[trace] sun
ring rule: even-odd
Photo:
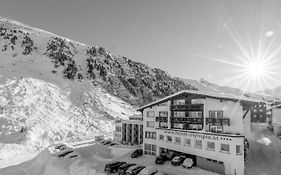
[[[267,73],[267,68],[268,70],[266,63],[262,62],[263,61],[259,61],[255,60],[257,61],[252,61],[248,62],[247,66],[246,67],[246,72],[249,77],[253,79],[257,79],[265,77]]]

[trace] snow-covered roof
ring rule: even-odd
[[[139,111],[141,111],[146,108],[167,101],[172,98],[183,94],[190,94],[199,95],[205,97],[220,99],[228,100],[232,100],[244,102],[253,103],[259,103],[263,101],[256,99],[243,96],[235,96],[230,94],[220,93],[211,92],[203,91],[185,90],[174,93],[174,94],[171,95],[143,106],[137,109]]]

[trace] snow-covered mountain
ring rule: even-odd
[[[271,102],[275,100],[279,100],[281,96],[281,89],[280,91],[274,91],[272,92],[277,92],[277,93],[270,93],[271,91],[269,90],[263,91],[252,93],[254,92],[245,92],[242,90],[238,88],[236,88],[225,86],[219,85],[208,81],[204,79],[197,80],[189,79],[182,79],[185,83],[189,84],[196,88],[200,91],[204,91],[211,92],[219,93],[230,94],[236,96],[244,96],[259,99],[265,101]],[[278,93],[279,92],[279,96]]]
[[[0,18],[0,142],[0,160],[22,151],[45,148],[48,144],[58,141],[76,140],[88,138],[92,138],[99,133],[110,137],[113,130],[113,124],[115,120],[128,118],[129,115],[137,114],[135,107],[183,89],[197,89],[176,78],[172,77],[164,71],[155,68],[151,68],[144,64],[133,61],[125,57],[112,55],[102,47],[86,45],[51,33],[40,29],[34,28],[6,18]]]

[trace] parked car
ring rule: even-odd
[[[172,165],[177,166],[181,165],[185,159],[187,157],[183,156],[177,156],[173,158],[171,162]]]
[[[118,174],[121,175],[125,175],[127,170],[131,167],[137,164],[131,163],[127,163],[122,165],[118,168]]]
[[[117,161],[115,162],[114,162],[106,164],[105,168],[104,169],[104,170],[107,174],[112,173],[113,173],[117,172],[118,168],[122,165],[126,163],[127,162],[121,162]]]
[[[186,158],[183,162],[183,167],[188,168],[192,168],[192,167],[194,163],[193,159],[191,158]]]
[[[107,145],[113,143],[109,140],[107,140],[103,142],[103,145]]]
[[[171,151],[164,153],[161,155],[165,155],[167,158],[167,160],[172,160],[177,154],[175,152]]]
[[[54,156],[60,156],[60,155],[65,153],[66,152],[72,151],[73,153],[73,149],[74,150],[72,146],[62,143],[59,143],[55,144],[51,146],[48,147],[48,149],[51,155],[52,154]]]
[[[137,166],[133,166],[129,168],[126,172],[126,175],[137,175],[141,170],[145,168],[144,166],[139,166],[135,165]]]
[[[138,175],[150,175],[157,172],[157,168],[154,166],[148,166],[146,167],[139,172]]]
[[[155,160],[155,164],[164,164],[164,162],[168,160],[167,155],[159,155],[161,156],[157,156]]]
[[[143,150],[142,149],[138,149],[136,150],[131,154],[131,158],[137,158],[143,155]]]
[[[119,144],[112,142],[114,143],[110,143],[109,146],[112,146],[117,145]]]

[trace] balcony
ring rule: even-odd
[[[204,105],[202,104],[186,104],[184,105],[171,105],[171,110],[174,111],[203,111]]]
[[[228,118],[206,118],[206,124],[209,125],[226,125],[230,126],[230,119]]]
[[[181,117],[171,117],[171,122],[176,123],[195,123],[193,124],[198,123],[203,123],[203,118],[195,118]]]

